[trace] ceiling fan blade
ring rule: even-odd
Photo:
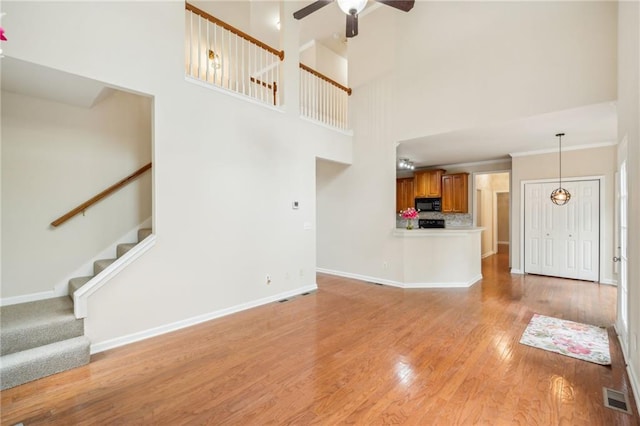
[[[415,0],[375,0],[378,1],[378,2],[405,12],[407,12],[411,10],[414,6]]]
[[[333,2],[333,0],[318,0],[297,11],[293,13],[294,18],[299,20],[318,10],[323,7]]]
[[[358,15],[354,14],[349,14],[346,18],[346,38],[350,38],[354,37],[358,35]]]

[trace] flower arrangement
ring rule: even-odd
[[[412,220],[418,218],[419,211],[412,207],[406,209],[401,211],[400,214],[401,218],[406,219],[407,221],[407,225],[406,229],[413,229],[413,225]]]
[[[419,211],[412,207],[406,209],[401,211],[400,214],[403,219],[414,219],[418,218],[418,215]]]

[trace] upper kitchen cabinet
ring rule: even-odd
[[[441,169],[435,170],[428,170],[416,171],[414,176],[415,194],[415,198],[439,198],[442,196],[441,183],[442,177],[445,171]]]
[[[408,178],[400,178],[396,179],[396,211],[399,212],[406,209],[410,207],[414,207],[414,180],[413,176]]]
[[[457,173],[442,176],[442,213],[468,213],[468,173]]]

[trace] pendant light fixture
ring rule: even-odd
[[[559,133],[555,136],[559,138],[559,181],[558,188],[554,190],[551,194],[550,198],[553,203],[560,206],[567,204],[571,198],[569,191],[562,187],[562,171],[561,148],[561,143],[562,137],[566,135],[563,133]]]

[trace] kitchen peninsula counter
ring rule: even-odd
[[[481,231],[485,228],[479,227],[451,227],[447,228],[421,229],[410,230],[398,228],[393,231],[393,236],[402,240],[403,288],[446,288],[469,287],[482,278],[481,269]]]

